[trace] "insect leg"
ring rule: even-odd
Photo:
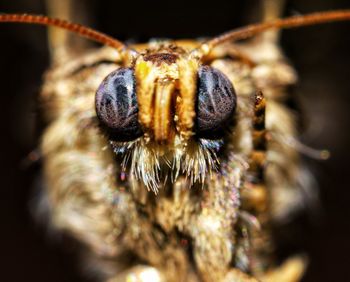
[[[263,166],[265,161],[266,141],[265,117],[266,105],[266,100],[261,91],[260,91],[254,95],[254,105],[253,130],[253,137],[252,168],[256,173],[259,180],[262,181],[264,180],[263,173]]]
[[[252,133],[253,149],[251,153],[249,165],[250,165],[250,177],[247,182],[244,189],[242,190],[243,206],[249,210],[252,209],[259,212],[266,210],[266,188],[264,182],[264,170],[263,172],[266,156],[266,138],[265,119],[266,101],[261,91],[254,95],[254,111],[252,125],[253,128]]]
[[[263,21],[266,22],[272,21],[281,18],[283,15],[283,11],[285,4],[285,0],[264,0],[262,6],[263,4]],[[280,34],[281,30],[275,29],[277,30],[271,30],[261,35],[262,39],[271,42],[277,43],[279,39]]]
[[[155,268],[150,266],[138,265],[126,270],[123,272],[117,275],[117,276],[107,280],[107,282],[118,282],[133,281],[146,282],[150,281],[155,282],[164,282],[166,281],[159,271]]]
[[[49,27],[48,36],[50,51],[53,64],[54,63],[59,63],[63,61],[71,58],[85,50],[89,46],[90,42],[79,37],[74,34],[70,33],[63,29],[59,29],[55,27]],[[49,16],[52,17],[81,23],[88,26],[89,20],[89,16],[87,12],[86,1],[82,1],[64,0],[60,1],[50,0],[46,0],[47,7]]]
[[[268,212],[267,191],[265,182],[264,171],[266,160],[266,137],[265,118],[266,102],[265,98],[261,92],[257,92],[254,97],[254,103],[252,125],[252,136],[253,148],[249,158],[249,177],[247,177],[244,187],[241,192],[242,202],[242,211],[240,216],[242,227],[247,229],[249,244],[246,250],[249,259],[248,266],[249,270],[255,275],[259,277],[264,271],[266,261],[269,257],[269,252],[270,246],[269,241]],[[243,244],[247,241],[247,237],[242,239]]]
[[[269,21],[277,19],[282,17],[283,12],[286,0],[264,0],[262,4],[263,6],[263,21]]]
[[[242,50],[239,45],[233,44],[228,42],[220,47],[220,45],[215,48],[204,57],[204,61],[210,61],[214,59],[221,58],[228,56],[241,61],[249,66],[254,67],[256,63],[252,56]],[[282,16],[285,0],[266,0],[262,2],[262,11],[263,9],[262,17],[262,21],[267,22],[275,20]],[[280,29],[273,29],[261,34],[254,39],[254,42],[259,46],[262,44],[276,45],[278,42],[280,33]]]

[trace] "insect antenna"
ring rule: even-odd
[[[105,34],[79,24],[73,23],[68,21],[55,18],[51,18],[46,16],[39,15],[21,14],[0,14],[0,22],[26,23],[31,24],[36,24],[48,26],[53,26],[58,27],[77,34],[93,41],[98,42],[103,44],[117,49],[118,50],[126,49],[126,46],[121,42]]]
[[[263,23],[253,24],[227,32],[219,36],[209,40],[203,43],[200,48],[204,55],[209,54],[213,47],[228,41],[236,41],[249,38],[256,35],[271,29],[294,28],[303,26],[312,25],[337,21],[343,21],[350,20],[350,10],[338,10],[340,11],[323,12],[319,12],[301,16],[294,16],[287,18],[283,19],[279,19]]]

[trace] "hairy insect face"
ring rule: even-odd
[[[228,123],[232,120],[236,106],[236,96],[234,88],[226,76],[218,70],[205,65],[201,65],[200,61],[185,50],[174,45],[164,45],[155,49],[149,49],[139,55],[130,67],[123,67],[113,72],[107,76],[98,89],[96,95],[96,113],[107,132],[116,153],[121,154],[124,159],[124,169],[130,165],[131,173],[142,180],[147,187],[157,191],[160,182],[165,180],[170,173],[173,181],[181,174],[185,174],[191,179],[191,183],[198,182],[204,182],[206,175],[216,168],[217,158],[217,152],[222,142]]]
[[[59,45],[54,53],[55,65],[48,73],[41,97],[49,124],[43,135],[41,147],[46,190],[44,202],[54,226],[70,233],[88,246],[95,258],[90,262],[105,275],[105,281],[162,281],[216,282],[237,281],[300,281],[305,268],[305,258],[298,256],[285,260],[281,266],[272,231],[290,220],[291,215],[307,204],[303,199],[311,187],[312,177],[302,163],[300,152],[309,150],[298,142],[294,113],[285,102],[290,97],[287,89],[297,81],[296,73],[284,56],[278,44],[278,33],[270,29],[295,27],[330,21],[350,20],[350,11],[337,11],[293,17],[252,25],[226,33],[204,42],[187,40],[156,42],[127,46],[118,40],[84,26],[43,16],[10,14],[0,15],[0,22],[34,23],[59,27],[112,47],[94,51],[72,60],[62,55]],[[201,183],[203,189],[191,188],[194,183]],[[253,40],[234,42],[255,36]],[[144,187],[157,193],[148,193]]]

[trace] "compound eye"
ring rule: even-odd
[[[141,127],[138,121],[138,107],[136,93],[136,84],[134,74],[132,68],[121,68],[109,74],[100,85],[96,93],[95,100],[96,113],[100,121],[108,130],[111,136],[111,138],[117,141],[130,141],[136,139],[142,135]]]
[[[229,80],[223,73],[218,70],[208,66],[201,66],[198,71],[197,100],[197,109],[196,122],[197,124],[196,133],[199,137],[214,138],[223,131],[228,123],[232,118],[236,108],[237,99],[236,94],[231,82]]]

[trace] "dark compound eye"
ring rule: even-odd
[[[236,94],[231,82],[229,80],[223,73],[218,70],[208,66],[201,66],[198,71],[197,100],[197,124],[196,133],[199,137],[203,137],[207,138],[214,137],[220,133],[232,118],[236,107]]]
[[[136,94],[135,79],[132,68],[120,68],[107,76],[98,88],[95,99],[96,113],[101,123],[106,126],[112,138],[118,141],[122,141],[133,140],[142,135],[142,131],[138,119],[138,107]]]

